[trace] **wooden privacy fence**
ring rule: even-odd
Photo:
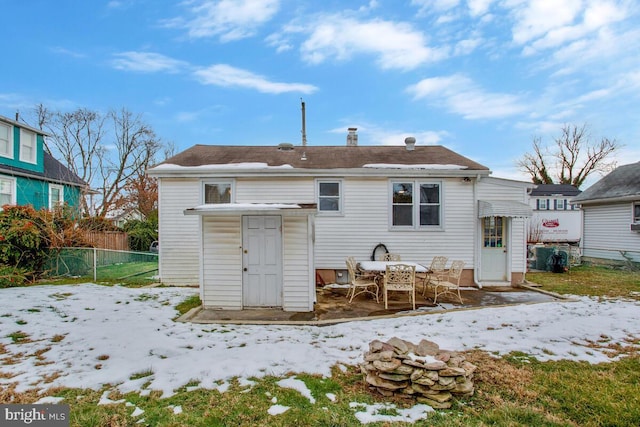
[[[128,242],[128,236],[126,232],[116,231],[84,231],[84,237],[86,241],[96,248],[105,249],[126,251],[130,250]]]

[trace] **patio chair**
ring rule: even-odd
[[[383,255],[383,261],[401,261],[401,257],[399,254],[387,253]]]
[[[428,286],[433,284],[437,279],[439,277],[447,274],[446,268],[446,264],[449,258],[445,256],[435,256],[432,261],[426,273],[416,273],[416,278],[421,280],[423,286],[422,295],[425,297]]]
[[[384,284],[383,288],[384,296],[385,309],[388,309],[388,291],[397,291],[408,292],[410,296],[410,301],[412,304],[413,310],[415,310],[415,266],[403,264],[394,264],[392,265],[387,265],[384,277]]]
[[[438,296],[446,294],[457,296],[461,304],[464,304],[460,292],[460,284],[459,286],[460,279],[464,266],[464,261],[457,260],[452,262],[451,266],[446,275],[442,275],[437,277],[434,283],[434,304],[436,303]]]
[[[355,296],[364,293],[369,293],[375,297],[378,304],[379,302],[379,288],[376,277],[364,274],[357,268],[357,264],[354,257],[347,257],[346,262],[347,267],[350,280],[350,286],[346,296],[349,298],[349,303],[351,303]]]

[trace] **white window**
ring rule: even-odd
[[[328,213],[338,213],[342,212],[342,185],[341,181],[329,180],[321,180],[317,182],[317,189],[318,199],[317,204],[319,212]]]
[[[634,206],[634,218],[633,222],[636,223],[640,223],[640,203],[635,203]]]
[[[5,204],[16,205],[16,190],[15,188],[16,184],[15,179],[3,177],[0,177],[0,210]]]
[[[555,209],[558,210],[566,210],[567,208],[566,200],[564,199],[556,199],[555,202]]]
[[[35,133],[24,129],[20,129],[20,161],[31,163],[35,164],[37,160],[36,153],[37,141]]]
[[[233,183],[229,181],[225,181],[223,182],[208,182],[204,183],[203,190],[203,199],[205,204],[209,204],[232,203],[232,191]]]
[[[10,125],[4,123],[0,123],[0,156],[6,157],[13,158],[13,127]]]
[[[547,210],[548,208],[548,206],[547,199],[538,199],[537,202],[537,209],[540,210]]]
[[[49,184],[49,209],[53,209],[57,206],[63,205],[64,201],[64,189],[62,185]]]
[[[435,228],[440,228],[442,224],[441,183],[437,182],[403,181],[395,181],[391,183],[391,226],[394,228],[420,228],[424,229]]]

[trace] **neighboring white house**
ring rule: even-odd
[[[466,262],[463,283],[467,285],[513,284],[523,281],[526,268],[526,218],[531,216],[527,193],[534,184],[490,177],[488,168],[441,146],[415,146],[415,139],[407,137],[406,146],[357,146],[352,129],[346,146],[214,146],[196,145],[147,171],[159,181],[159,203],[160,275],[163,283],[178,285],[199,284],[203,306],[221,309],[241,309],[251,307],[279,307],[288,311],[313,311],[317,273],[326,270],[344,270],[346,257],[353,256],[359,261],[371,259],[373,249],[380,243],[406,260],[428,264],[435,255],[442,255]]]
[[[583,235],[583,257],[588,259],[601,260],[629,261],[640,262],[640,162],[620,166],[597,182],[573,199],[572,203],[579,203],[584,214]]]
[[[579,243],[582,236],[582,211],[574,204],[569,201],[581,192],[574,186],[566,184],[540,184],[530,191],[530,205],[533,209],[533,215],[529,222],[528,241],[532,243]]]

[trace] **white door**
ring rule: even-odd
[[[506,217],[486,217],[482,219],[482,227],[481,272],[480,276],[482,281],[491,282],[489,281],[504,282],[509,280],[507,269],[508,245],[506,229]]]
[[[282,307],[282,220],[280,216],[243,216],[243,307]]]

